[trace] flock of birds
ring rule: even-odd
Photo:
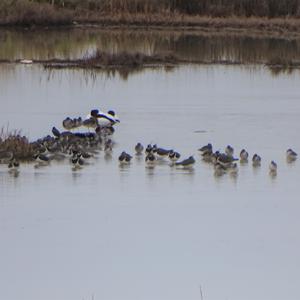
[[[114,144],[112,137],[115,130],[114,125],[121,122],[113,110],[111,110],[106,113],[94,108],[84,120],[80,117],[73,119],[69,117],[63,120],[62,125],[65,131],[60,131],[55,127],[52,128],[52,136],[48,135],[31,143],[34,150],[33,159],[36,163],[35,168],[49,165],[52,160],[62,160],[68,158],[71,164],[75,170],[84,166],[87,160],[96,155],[103,149],[106,156],[111,156]],[[198,149],[203,161],[212,165],[216,176],[221,176],[227,173],[237,176],[238,170],[237,160],[242,164],[247,164],[249,159],[249,154],[244,148],[240,151],[239,158],[234,157],[234,150],[232,146],[228,145],[223,153],[219,151],[213,151],[213,145],[209,143]],[[159,161],[166,160],[170,161],[170,166],[187,169],[192,168],[196,161],[192,155],[182,160],[180,153],[172,149],[167,149],[150,144],[145,147],[140,143],[136,143],[134,150],[136,156],[141,157],[145,155],[145,165],[153,168]],[[4,151],[0,152],[0,160],[7,163],[10,170],[18,170],[20,163],[12,152]],[[131,163],[133,156],[127,152],[123,151],[118,158],[120,165],[128,165]],[[286,157],[288,162],[294,162],[297,158],[297,153],[291,149],[286,150]],[[261,158],[256,152],[252,158],[252,165],[256,168],[261,166]],[[269,171],[271,176],[276,176],[277,172],[277,162],[271,161],[269,165]],[[83,127],[87,128],[89,132],[74,132],[72,131]]]

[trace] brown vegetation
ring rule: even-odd
[[[37,1],[21,0],[0,0],[0,25],[20,25],[25,26],[40,25],[44,26],[49,25],[62,25],[71,24],[72,20],[72,15],[71,11],[61,9],[47,3],[38,3]]]
[[[116,26],[124,25],[147,26],[169,26],[208,27],[221,28],[225,27],[240,28],[253,28],[261,30],[278,30],[299,31],[300,25],[298,18],[300,15],[300,0],[195,0],[84,0],[2,0],[0,3],[0,25],[6,25],[10,24],[19,25],[56,25],[71,24],[75,22],[88,23],[93,23]]]
[[[58,7],[68,8],[74,10],[96,11],[100,13],[108,13],[112,14],[121,13],[127,13],[134,14],[138,13],[149,14],[154,14],[163,12],[196,15],[201,15],[217,17],[239,16],[250,17],[248,16],[267,17],[300,16],[300,0],[187,0],[103,0],[36,0],[35,2],[51,4]]]
[[[26,161],[32,160],[33,155],[34,151],[33,146],[28,140],[27,137],[21,135],[19,131],[10,132],[6,131],[2,128],[0,132],[0,153],[6,153],[4,152],[10,153],[8,152],[12,153],[15,158],[19,160]]]

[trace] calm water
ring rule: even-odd
[[[285,151],[289,146],[300,152],[300,98],[299,73],[283,74],[275,77],[264,67],[231,67],[219,66],[197,67],[181,67],[169,72],[162,70],[149,70],[131,75],[125,80],[117,74],[113,76],[65,70],[48,72],[39,67],[0,65],[0,125],[20,129],[32,139],[48,134],[53,125],[61,128],[61,120],[67,116],[85,116],[91,108],[115,109],[121,120],[114,137],[116,146],[111,160],[105,158],[102,152],[81,170],[73,172],[68,161],[37,169],[30,165],[22,165],[19,176],[15,177],[8,173],[6,166],[0,166],[0,298],[6,300],[143,299],[201,299],[200,285],[205,299],[219,299],[299,299],[300,241],[298,229],[300,225],[299,212],[300,208],[298,187],[300,175],[300,163],[286,164]],[[230,143],[238,152],[244,147],[252,154],[257,151],[264,158],[261,168],[254,171],[251,165],[240,166],[238,178],[227,177],[215,178],[211,167],[201,162],[196,149],[210,141],[220,150]],[[178,170],[163,164],[156,166],[153,170],[145,168],[143,161],[135,158],[129,168],[119,168],[117,157],[122,150],[131,151],[138,140],[145,144],[154,142],[164,147],[177,149],[184,156],[194,155],[197,160],[194,171]],[[271,179],[268,174],[268,164],[272,158],[278,163],[278,177]],[[26,34],[14,33],[14,42],[22,44]],[[76,47],[73,53],[69,48],[64,55],[75,56],[80,52]],[[15,57],[26,56],[20,47]],[[55,55],[61,50],[53,49]],[[144,44],[145,51],[151,49]]]
[[[116,53],[124,51],[129,52],[140,52],[148,54],[173,52],[176,56],[183,58],[210,62],[216,60],[229,60],[234,62],[253,63],[264,63],[276,58],[280,58],[288,60],[300,60],[300,38],[283,39],[279,37],[245,36],[234,34],[223,35],[219,33],[208,34],[206,33],[183,31],[122,30],[116,30],[82,29],[81,28],[69,30],[49,30],[45,31],[35,30],[20,31],[12,30],[0,30],[0,59],[17,59],[21,58],[34,59],[69,58],[80,58],[85,55],[89,55],[93,51],[97,49]]]

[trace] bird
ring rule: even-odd
[[[81,117],[77,117],[79,118],[74,118],[73,121],[74,128],[78,128],[78,127],[82,126],[82,122],[83,122]]]
[[[82,157],[81,158],[81,154],[77,153],[75,154],[74,154],[71,160],[71,161],[75,168],[80,168],[84,165],[84,161]]]
[[[53,127],[52,130],[53,135],[57,138],[61,137],[59,136],[61,135],[59,130],[55,127]]]
[[[126,163],[130,163],[130,162],[132,158],[132,156],[130,154],[126,153],[125,161]]]
[[[146,155],[145,160],[146,164],[149,166],[154,166],[155,162],[156,162],[156,158],[154,154],[151,152],[150,152]]]
[[[215,153],[214,154],[212,150],[207,150],[201,153],[202,159],[205,162],[209,163],[214,162]],[[219,153],[219,151],[215,152],[217,153]]]
[[[87,128],[93,128],[93,129],[97,128],[98,124],[99,126],[97,118],[91,117],[86,119],[82,122],[82,125]]]
[[[230,166],[232,162],[237,160],[239,160],[227,154],[219,154],[217,158],[217,162],[221,164],[226,167]]]
[[[118,117],[113,110],[109,110],[106,114],[113,119],[114,119],[115,123],[120,123],[120,121]]]
[[[169,159],[173,162],[174,162],[178,161],[181,155],[179,155],[181,154],[175,151],[171,150],[168,155]]]
[[[234,148],[232,146],[228,145],[227,146],[225,149],[225,152],[227,155],[232,157],[234,153]]]
[[[277,164],[273,161],[272,160],[269,166],[269,170],[271,175],[276,175],[277,173]]]
[[[129,164],[132,158],[132,156],[127,153],[124,150],[119,157],[118,159],[119,159],[120,164]]]
[[[206,151],[212,152],[213,150],[212,144],[210,143],[208,143],[208,144],[198,149],[198,151],[202,152],[203,153],[208,152]]]
[[[74,126],[73,120],[69,117],[67,117],[67,118],[63,120],[62,124],[64,128],[64,129],[68,130],[72,130]]]
[[[252,158],[252,163],[253,167],[257,167],[261,165],[261,157],[257,154],[255,153]]]
[[[179,166],[186,168],[191,167],[195,164],[195,160],[193,156],[190,156],[190,157],[179,162],[176,162],[175,165],[176,166],[180,167]]]
[[[248,153],[245,149],[242,149],[240,153],[240,162],[243,163],[247,163],[248,161],[249,154]]]
[[[13,157],[10,161],[8,165],[8,168],[11,170],[16,170],[18,169],[20,165],[19,161],[15,158]]]
[[[101,112],[103,111],[98,111],[97,116],[98,124],[103,127],[109,127],[115,125],[116,123],[120,123],[120,121],[119,119],[113,110],[109,110],[107,113]],[[94,110],[91,112],[96,111],[98,110]]]
[[[137,155],[141,155],[142,154],[144,149],[143,145],[139,142],[138,142],[135,147],[136,156]]]
[[[208,154],[207,153],[207,157],[204,158],[204,160],[212,163],[215,164],[217,163],[218,157],[222,155],[220,152],[221,151],[215,151],[214,153]],[[225,155],[224,153],[223,155]]]
[[[297,153],[291,149],[288,149],[286,152],[286,157],[288,162],[292,162],[296,160],[297,158]]]
[[[154,148],[153,153],[156,154],[157,157],[159,158],[163,158],[168,157],[169,153],[173,150],[169,150],[162,148]]]
[[[145,150],[146,155],[147,154],[152,153],[153,149],[153,146],[150,144],[148,144]]]
[[[47,165],[50,163],[50,158],[44,154],[42,153],[36,153],[33,158],[38,162],[38,166],[42,166]]]

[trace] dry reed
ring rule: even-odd
[[[95,22],[106,25],[120,25],[125,24],[143,26],[147,25],[196,26],[227,26],[244,27],[245,22],[253,27],[258,28],[262,25],[262,28],[276,26],[286,29],[297,27],[299,30],[299,23],[297,19],[300,15],[300,0],[196,0],[85,0],[2,0],[0,3],[0,25],[6,25],[10,24],[21,25],[58,25],[71,24],[76,21],[86,23]],[[259,24],[246,20],[250,17],[255,19],[264,18]],[[275,19],[280,18],[281,22]]]
[[[6,129],[2,128],[0,131],[0,153],[6,152],[10,152],[13,153],[14,157],[18,159],[18,160],[27,161],[32,160],[34,152],[33,146],[29,141],[27,137],[23,136],[22,136],[20,131],[11,131],[11,132]]]

